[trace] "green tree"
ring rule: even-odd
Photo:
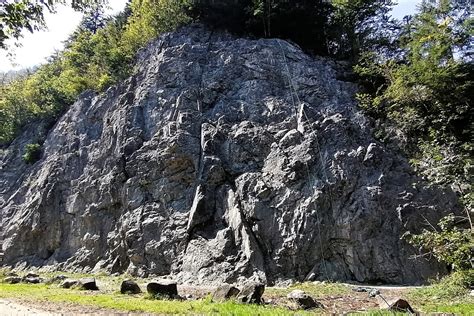
[[[361,53],[365,51],[374,51],[379,46],[387,45],[393,38],[393,32],[389,31],[396,29],[397,26],[391,18],[389,14],[394,4],[393,0],[332,0],[333,10],[330,22],[330,32],[329,37],[331,54],[342,59],[346,59],[357,60]]]
[[[6,49],[7,47],[6,43],[8,39],[18,39],[22,37],[22,32],[25,30],[32,32],[45,28],[44,14],[45,10],[55,14],[57,5],[64,5],[69,2],[65,0],[44,0],[40,1],[26,0],[5,0],[0,2],[0,49]],[[97,4],[106,2],[106,0],[72,0],[70,4],[72,8],[78,11],[83,11]]]

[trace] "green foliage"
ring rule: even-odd
[[[191,14],[195,19],[217,28],[223,28],[239,34],[249,34],[259,37],[274,37],[292,40],[306,50],[319,55],[329,55],[341,58],[356,58],[363,49],[373,48],[375,42],[380,43],[381,39],[374,30],[385,28],[389,20],[387,13],[392,5],[392,1],[388,0],[357,1],[337,0],[330,1],[316,0],[298,0],[294,1],[280,0],[245,0],[241,1],[226,0],[222,1],[197,1],[191,7]]]
[[[356,60],[362,52],[370,51],[374,52],[380,46],[384,46],[389,45],[391,41],[390,36],[392,35],[389,30],[396,27],[395,22],[391,20],[389,13],[394,4],[393,0],[333,0],[332,3],[334,12],[331,18],[331,27],[329,28],[331,44],[329,48],[331,55],[341,58]]]
[[[410,294],[411,297],[417,299],[431,299],[435,298],[443,300],[450,300],[464,296],[468,294],[471,287],[474,286],[474,269],[468,270],[455,272],[445,277],[439,281],[434,283],[432,286],[424,288],[413,290]]]
[[[33,143],[31,144],[27,144],[25,147],[25,152],[23,156],[22,157],[24,161],[28,164],[32,164],[39,160],[41,155],[41,145],[37,143]]]
[[[100,23],[91,28],[81,25],[67,42],[65,50],[50,59],[50,62],[40,67],[34,74],[14,81],[0,87],[0,144],[8,144],[23,126],[32,120],[38,118],[56,118],[72,104],[81,92],[89,89],[99,92],[104,90],[112,84],[131,75],[134,57],[137,51],[160,33],[171,30],[184,23],[190,21],[185,12],[187,2],[170,0],[134,0],[124,12],[112,18],[101,28],[96,28]]]
[[[471,186],[472,180],[473,135],[474,109],[472,105],[474,86],[474,64],[469,61],[469,56],[473,43],[473,18],[456,1],[440,0],[435,3],[425,1],[420,8],[420,12],[408,20],[398,38],[398,47],[389,54],[381,57],[370,53],[363,54],[354,70],[361,76],[361,81],[367,89],[367,93],[359,95],[362,107],[379,121],[379,126],[387,130],[386,134],[393,136],[412,160],[415,168],[432,182],[444,184],[454,183],[460,187]]]
[[[425,251],[424,255],[432,255],[439,261],[450,265],[455,270],[464,270],[473,269],[472,255],[474,252],[474,233],[469,229],[464,229],[460,228],[455,225],[455,216],[451,214],[440,221],[438,225],[440,229],[437,231],[424,230],[421,234],[412,234],[408,232],[404,236],[409,243],[415,246],[420,247]]]
[[[157,37],[159,34],[170,31],[181,25],[191,21],[187,13],[191,0],[132,0],[131,7],[132,14],[128,20],[126,28],[123,33],[122,48],[127,59],[132,59],[138,49],[144,46],[151,40]]]
[[[44,16],[44,10],[54,13],[57,5],[69,3],[69,1],[61,0],[45,0],[41,1],[21,0],[6,0],[0,2],[0,49],[6,49],[7,47],[6,41],[9,39],[18,39],[22,37],[22,31],[25,29],[32,33],[45,27]],[[79,11],[83,11],[88,9],[92,6],[103,3],[103,0],[75,0],[71,1],[72,8]]]

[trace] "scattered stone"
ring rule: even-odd
[[[100,289],[97,286],[95,278],[84,278],[79,280],[78,284],[81,290],[90,290],[95,291]]]
[[[28,272],[24,278],[26,279],[27,278],[39,278],[39,275],[37,273],[29,272],[29,274]]]
[[[38,284],[42,282],[43,280],[41,278],[37,277],[26,277],[21,280],[25,283],[34,284]]]
[[[56,276],[55,276],[50,279],[49,279],[47,283],[51,284],[52,283],[57,283],[65,280],[68,278],[64,275],[58,275]]]
[[[223,284],[217,288],[213,294],[212,299],[214,301],[222,301],[233,298],[237,297],[237,296],[240,292],[241,291],[237,288],[229,284]]]
[[[265,285],[261,283],[247,283],[242,289],[238,296],[238,301],[242,302],[243,303],[252,303],[259,304],[263,303],[262,296],[264,292],[265,288]]]
[[[8,272],[6,275],[6,276],[11,277],[18,277],[18,274],[14,272]]]
[[[296,303],[299,309],[305,309],[322,308],[323,306],[322,304],[318,302],[313,298],[303,291],[299,290],[295,290],[290,293],[287,296],[288,299],[293,302]]]
[[[121,285],[121,289],[120,290],[122,294],[138,294],[142,292],[139,286],[135,281],[131,280],[124,280]]]
[[[388,299],[381,298],[380,302],[379,300],[379,305],[381,309],[390,310],[390,311],[407,312],[414,313],[414,310],[406,300],[400,298],[396,298]]]
[[[14,284],[20,283],[22,279],[20,277],[16,276],[8,276],[10,277],[6,277],[4,280],[5,283]]]
[[[163,297],[174,298],[178,296],[177,285],[178,284],[174,281],[168,280],[161,280],[157,281],[153,281],[147,284],[147,292],[153,296],[156,297]]]
[[[371,289],[369,293],[369,297],[374,298],[381,294],[381,292],[377,289]]]
[[[353,290],[351,291],[360,292],[366,292],[370,291],[370,288],[362,287],[356,287],[351,289]]]
[[[71,279],[67,279],[65,280],[61,283],[60,287],[69,289],[70,288],[75,286],[78,285],[79,281],[77,280]]]

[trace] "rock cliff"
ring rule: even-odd
[[[35,266],[81,271],[127,272],[138,275],[172,275],[183,282],[198,283],[236,282],[250,277],[271,283],[293,280],[334,279],[368,282],[415,283],[437,273],[440,267],[430,261],[408,259],[415,252],[399,237],[407,230],[420,230],[428,221],[433,222],[456,205],[455,194],[427,185],[416,176],[403,156],[373,139],[369,120],[358,110],[354,97],[356,85],[341,80],[341,66],[329,59],[309,57],[297,47],[282,40],[249,40],[209,31],[199,26],[191,26],[163,36],[140,52],[135,76],[101,94],[84,93],[47,134],[41,160],[30,167],[20,160],[24,146],[36,137],[37,127],[28,128],[0,155],[0,217],[5,255],[3,264],[20,267]]]

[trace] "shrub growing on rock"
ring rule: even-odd
[[[25,153],[23,156],[23,160],[28,164],[32,164],[39,160],[41,156],[41,145],[37,143],[32,143],[25,146]]]

